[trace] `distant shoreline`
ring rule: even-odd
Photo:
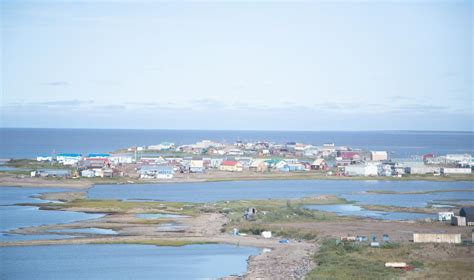
[[[257,129],[206,129],[194,128],[196,129],[188,128],[121,128],[85,128],[79,127],[75,128],[55,127],[0,127],[0,130],[6,129],[9,130],[73,130],[135,130],[158,131],[206,131],[241,132],[239,131],[246,132],[309,132],[313,133],[324,132],[389,132],[404,132],[415,133],[419,132],[424,133],[465,133],[474,134],[474,131],[460,130],[412,130],[408,129],[380,130],[377,129],[373,130],[279,130]]]

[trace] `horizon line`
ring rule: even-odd
[[[0,129],[45,129],[68,130],[148,130],[152,131],[155,130],[178,131],[232,131],[239,132],[237,131],[250,132],[433,132],[464,133],[474,133],[474,130],[427,130],[399,129],[372,129],[350,130],[284,130],[260,129],[213,129],[193,128],[195,129],[187,128],[87,128],[81,127],[77,128],[55,127],[0,127]]]

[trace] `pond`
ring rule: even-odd
[[[430,214],[419,213],[401,212],[391,212],[377,211],[367,210],[357,205],[349,204],[339,204],[337,205],[305,205],[306,209],[337,213],[338,215],[345,216],[356,216],[365,217],[384,220],[416,220],[430,218],[436,218],[436,215]]]
[[[67,229],[51,230],[48,232],[61,233],[74,233],[72,234],[81,233],[89,234],[108,235],[115,235],[118,233],[115,231],[110,229],[96,228],[73,228],[71,229]]]
[[[474,192],[437,192],[439,193],[415,194],[378,194],[368,193],[346,194],[341,195],[341,197],[351,201],[355,201],[359,204],[372,205],[398,206],[401,207],[426,207],[430,203],[442,202],[444,204],[451,202],[455,200],[462,204],[464,202],[474,201]]]
[[[2,262],[2,268],[0,272],[0,279],[38,279],[174,279],[213,279],[230,275],[241,275],[247,271],[247,260],[249,256],[259,254],[260,250],[256,248],[217,244],[195,245],[190,245],[179,247],[163,247],[148,245],[134,245],[115,244],[111,245],[66,245],[44,246],[0,247],[0,258]]]
[[[174,214],[164,214],[158,213],[156,214],[137,214],[136,216],[137,218],[148,219],[159,219],[174,218],[184,218],[189,216],[178,215]]]

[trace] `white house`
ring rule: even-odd
[[[159,151],[164,150],[170,150],[175,149],[175,144],[173,143],[167,142],[163,142],[157,145],[151,145],[147,147],[149,151],[150,150],[155,150]]]
[[[50,156],[37,156],[36,160],[39,162],[44,161],[51,161],[54,159]]]
[[[81,171],[81,176],[84,177],[89,177],[87,178],[95,177],[95,171],[88,169],[84,170]]]
[[[76,165],[81,159],[82,161],[82,155],[80,154],[74,154],[62,153],[64,154],[60,154],[56,155],[56,160],[64,165]]]
[[[438,215],[438,221],[451,221],[452,217],[454,217],[454,212],[439,212]]]
[[[133,155],[127,154],[119,154],[115,155],[111,155],[108,160],[114,164],[122,164],[120,163],[126,164],[130,164],[134,162],[135,160]]]
[[[194,159],[190,161],[189,170],[189,172],[194,173],[202,173],[205,171],[204,164],[204,163],[202,159]]]

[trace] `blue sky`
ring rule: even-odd
[[[158,1],[24,1],[2,0],[1,112],[0,127],[126,128],[281,130],[473,130],[473,1],[326,1],[283,2],[261,1],[248,2]]]

